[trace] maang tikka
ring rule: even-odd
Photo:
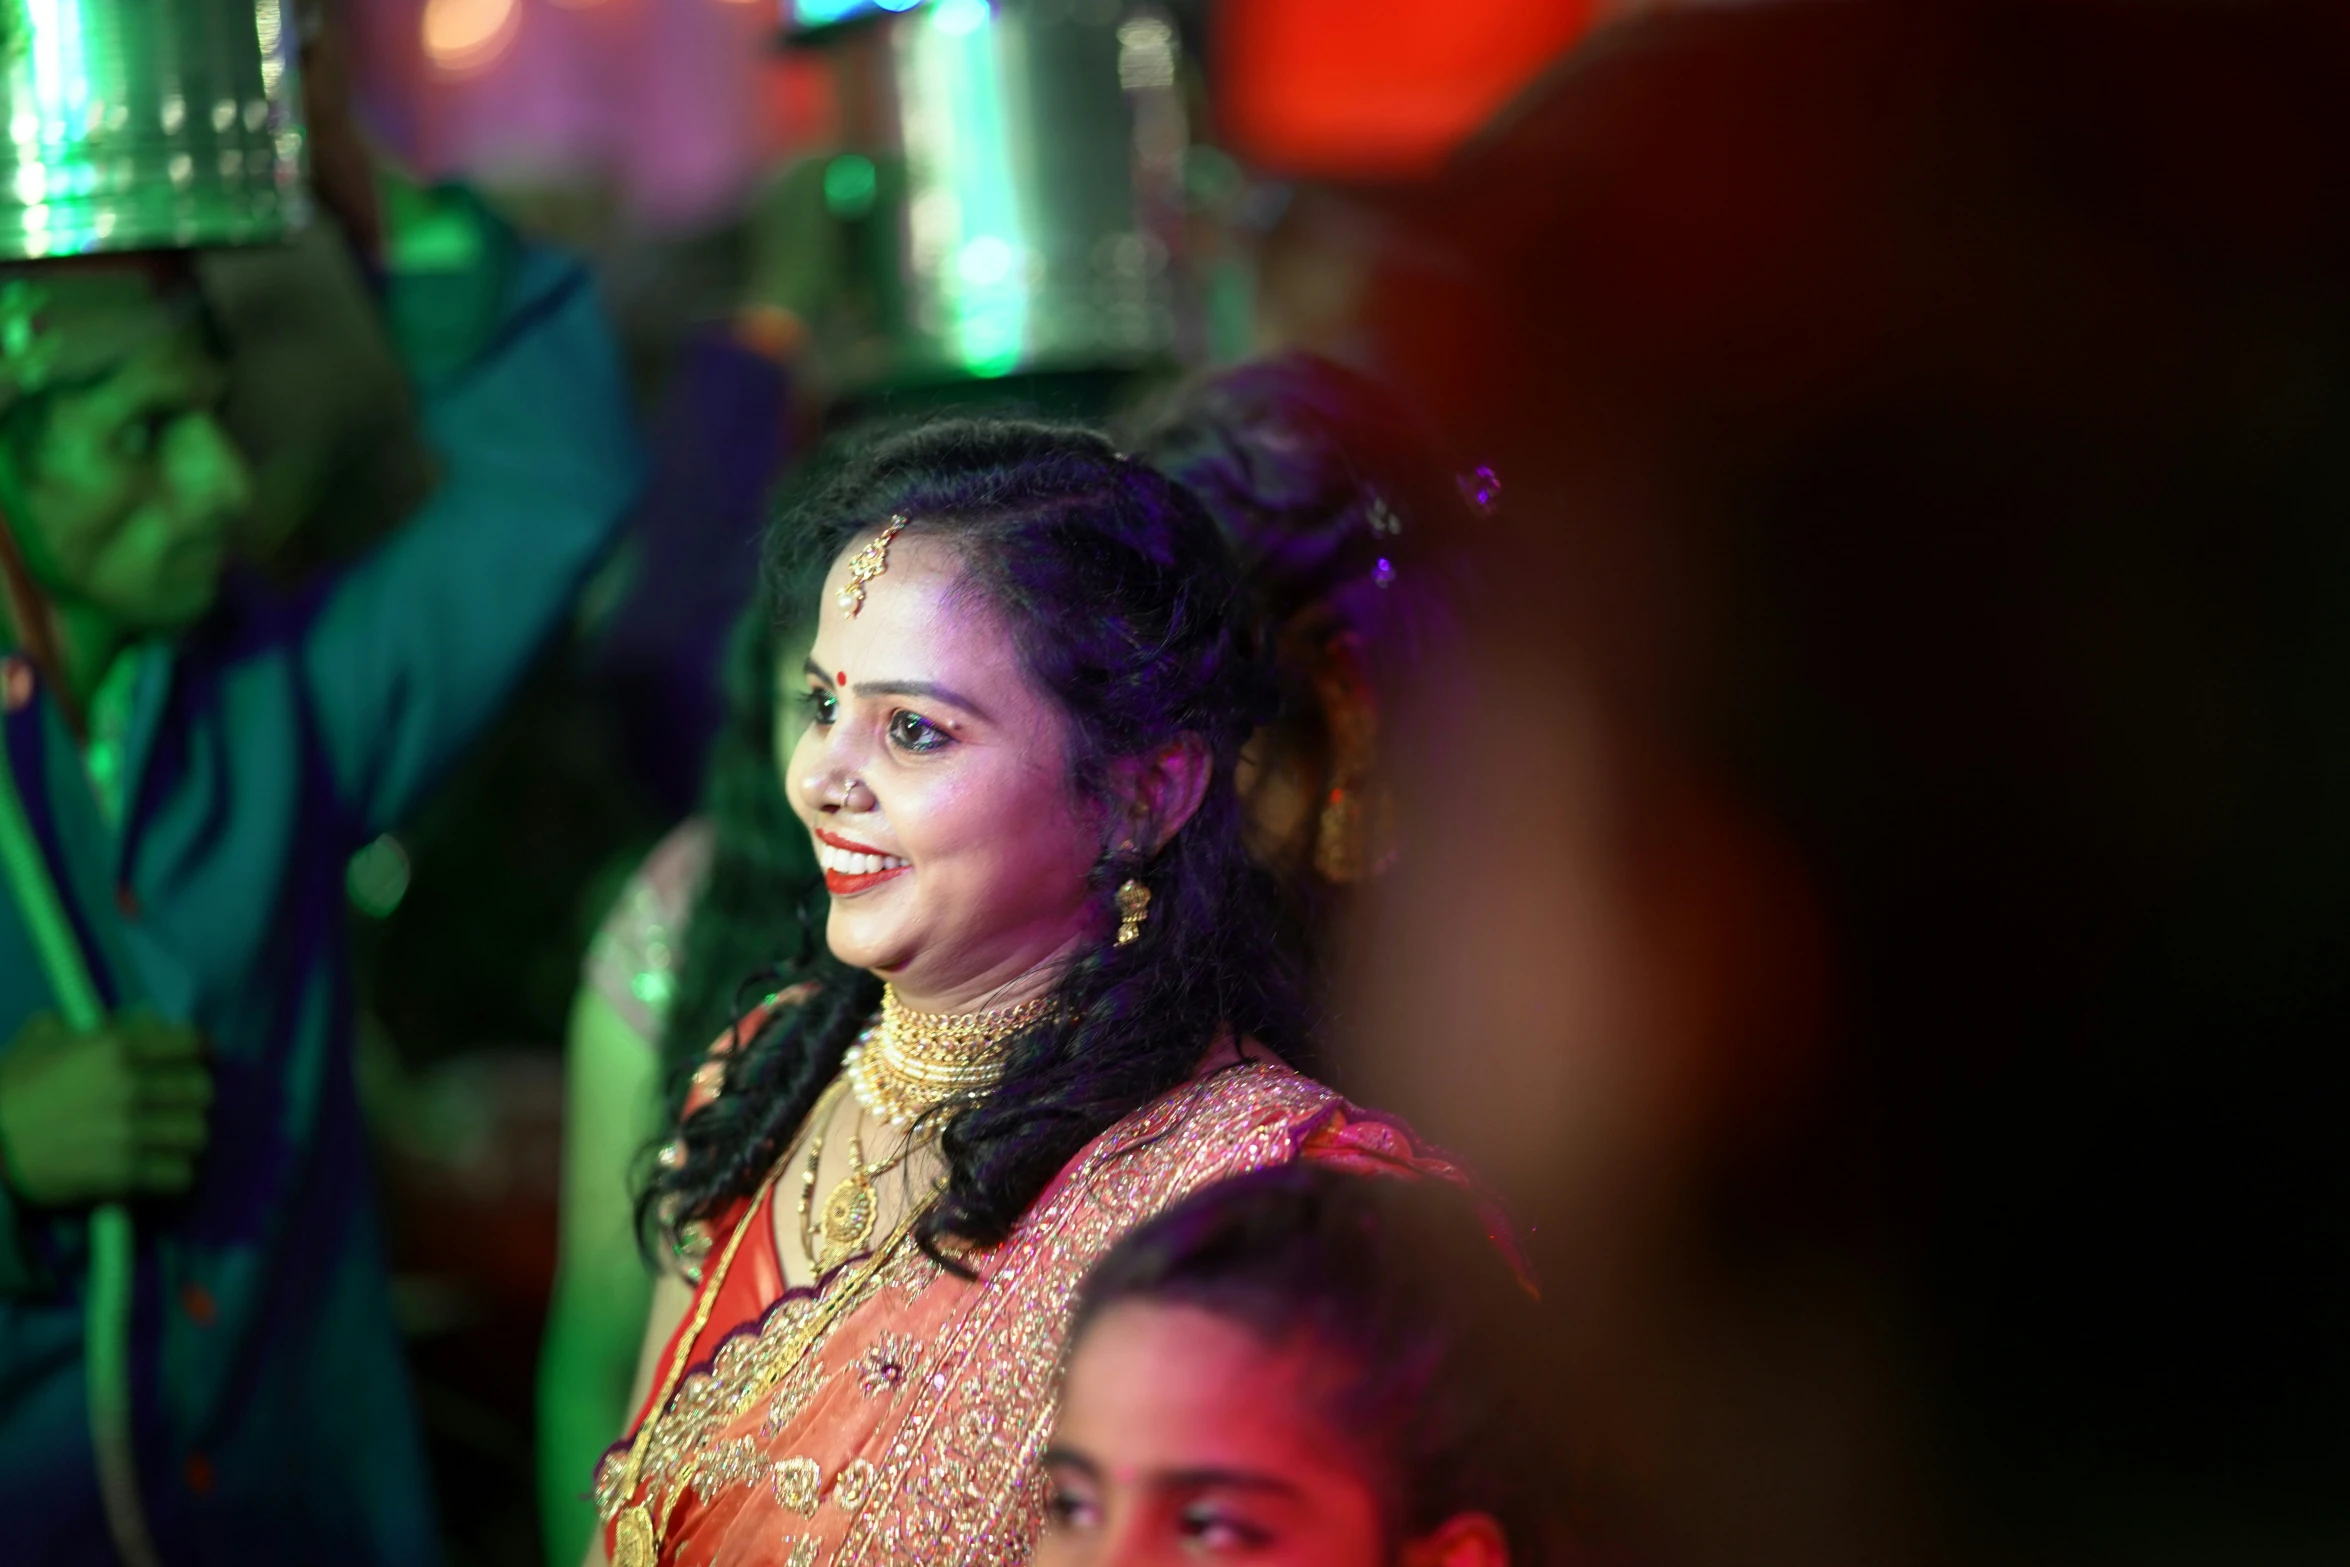
[[[853,619],[859,615],[865,599],[867,584],[886,573],[890,545],[908,524],[909,518],[903,514],[892,514],[884,528],[850,560],[848,579],[837,598],[840,607]]]

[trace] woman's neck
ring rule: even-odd
[[[913,1012],[948,1015],[998,1010],[1018,1005],[1050,992],[1071,959],[1092,939],[1090,933],[1080,933],[1040,960],[1010,961],[964,977],[939,981],[926,978],[912,981],[904,974],[878,973],[893,985],[899,1003]]]

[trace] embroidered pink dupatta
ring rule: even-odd
[[[662,1517],[660,1562],[698,1567],[813,1567],[813,1563],[988,1567],[1025,1562],[1042,1526],[1043,1495],[1038,1463],[1054,1411],[1061,1349],[1076,1290],[1089,1266],[1123,1233],[1202,1185],[1301,1158],[1372,1172],[1464,1178],[1397,1123],[1360,1110],[1284,1066],[1259,1060],[1212,1073],[1127,1117],[1080,1152],[1001,1244],[971,1258],[977,1281],[946,1273],[903,1239],[868,1264],[844,1266],[820,1285],[713,1312],[690,1351],[692,1368],[654,1421],[634,1493],[622,1495],[627,1446],[606,1457],[596,1487],[609,1549],[622,1509],[647,1502]],[[720,1249],[745,1222],[768,1228],[767,1207],[745,1203],[729,1216]],[[735,1269],[760,1245],[772,1252],[771,1232],[743,1234]]]

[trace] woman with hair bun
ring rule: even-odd
[[[1275,655],[1277,708],[1244,749],[1237,771],[1251,852],[1281,886],[1294,948],[1316,975],[1331,968],[1330,930],[1350,887],[1383,873],[1399,850],[1385,741],[1397,695],[1455,640],[1465,595],[1464,548],[1480,502],[1491,505],[1493,480],[1467,496],[1408,413],[1378,383],[1313,353],[1291,352],[1232,366],[1188,384],[1141,416],[1133,449],[1194,493],[1226,534]]]
[[[996,421],[942,423],[876,440],[792,508],[775,530],[769,576],[774,602],[814,616],[812,655],[778,683],[796,710],[785,788],[816,844],[831,902],[814,974],[733,1028],[703,1067],[644,1203],[678,1258],[656,1291],[635,1426],[596,1475],[603,1548],[618,1565],[1024,1562],[1042,1526],[1041,1459],[1069,1308],[1087,1267],[1127,1230],[1207,1182],[1303,1158],[1361,1169],[1441,1169],[1398,1125],[1362,1113],[1295,1070],[1311,1040],[1297,978],[1273,953],[1269,889],[1245,849],[1233,764],[1267,706],[1234,563],[1215,526],[1186,491],[1081,430]]]

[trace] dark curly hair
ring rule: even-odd
[[[1235,564],[1216,528],[1189,493],[1085,429],[1000,420],[954,420],[870,437],[779,517],[770,532],[766,577],[772,614],[809,613],[832,561],[894,513],[913,519],[906,531],[950,541],[974,589],[1010,629],[1028,673],[1065,713],[1074,791],[1104,801],[1113,763],[1191,733],[1209,748],[1213,775],[1197,813],[1153,853],[1104,842],[1089,881],[1107,916],[1111,891],[1131,876],[1147,882],[1154,896],[1140,940],[1096,947],[1058,976],[1051,1016],[1013,1040],[1003,1075],[991,1093],[941,1109],[948,1186],[914,1231],[926,1252],[951,1263],[942,1242],[982,1247],[999,1242],[1068,1159],[1117,1120],[1188,1079],[1221,1031],[1256,1040],[1310,1070],[1310,1037],[1299,983],[1270,940],[1271,889],[1246,854],[1232,775],[1239,749],[1270,705],[1261,648],[1249,625]],[[807,967],[815,992],[727,1055],[721,1094],[684,1127],[688,1158],[653,1177],[642,1210],[674,1225],[709,1217],[754,1187],[795,1134],[880,1000],[879,980],[821,953]]]
[[[794,814],[778,780],[775,758],[778,656],[788,637],[762,606],[754,605],[731,632],[724,674],[728,708],[726,723],[713,743],[700,809],[711,830],[710,862],[683,927],[675,993],[661,1028],[661,1054],[672,1088],[673,1110],[681,1101],[685,1079],[716,1038],[762,994],[780,988],[818,947],[814,909],[825,893],[808,834]]]
[[[1384,1506],[1391,1544],[1426,1534],[1461,1513],[1484,1512],[1502,1526],[1519,1567],[1545,1560],[1564,1518],[1530,1452],[1525,1369],[1539,1334],[1538,1307],[1522,1288],[1467,1195],[1444,1182],[1344,1173],[1300,1162],[1238,1177],[1203,1189],[1128,1234],[1095,1265],[1082,1288],[1066,1352],[1073,1359],[1094,1320],[1127,1301],[1189,1307],[1240,1325],[1277,1353],[1302,1348],[1335,1371],[1308,1384],[1323,1390],[1325,1423],[1344,1437]]]

